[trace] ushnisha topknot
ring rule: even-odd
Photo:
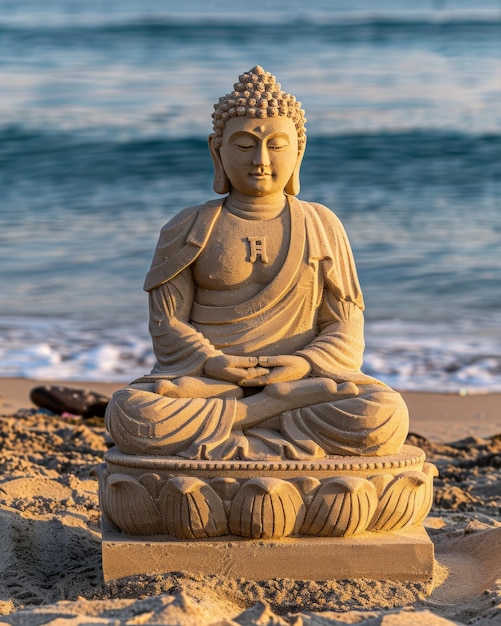
[[[297,130],[299,150],[306,142],[305,113],[301,108],[301,103],[292,95],[281,90],[281,86],[273,75],[266,71],[260,66],[256,66],[247,72],[239,76],[239,82],[234,84],[234,91],[220,98],[218,103],[214,105],[213,122],[213,136],[214,147],[220,148],[223,131],[227,120],[233,117],[243,116],[261,118],[280,116],[286,116],[292,119]]]

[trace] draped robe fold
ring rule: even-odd
[[[289,198],[291,228],[286,259],[278,275],[254,297],[236,306],[204,306],[197,302],[192,266],[203,250],[221,213],[222,201],[213,201],[201,206],[184,210],[163,228],[145,284],[150,296],[150,332],[157,362],[151,373],[115,394],[109,406],[106,419],[111,435],[122,452],[137,454],[175,455],[196,459],[296,459],[319,458],[334,454],[351,455],[382,455],[397,452],[407,435],[408,413],[401,396],[381,382],[361,372],[364,345],[363,332],[363,300],[350,247],[344,229],[336,216],[324,206]],[[162,378],[171,379],[183,376],[201,376],[206,358],[222,353],[234,355],[263,356],[293,354],[303,356],[311,365],[311,376],[330,378],[339,383],[350,381],[359,385],[359,396],[286,411],[280,417],[280,430],[258,427],[232,431],[237,399],[232,398],[184,399],[162,397],[154,392],[154,381]]]

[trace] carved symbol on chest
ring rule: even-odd
[[[247,237],[249,244],[249,262],[254,263],[260,258],[261,262],[267,264],[269,260],[267,252],[266,240],[266,236],[260,236],[256,237]]]

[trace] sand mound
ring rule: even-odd
[[[486,626],[501,621],[501,593],[500,572],[501,532],[498,471],[501,457],[501,437],[465,440],[451,444],[433,444],[415,435],[410,442],[425,448],[430,459],[439,467],[441,475],[437,481],[435,508],[426,525],[436,546],[437,564],[434,580],[427,584],[364,580],[325,581],[321,582],[282,580],[255,582],[214,577],[199,577],[173,573],[163,576],[129,578],[106,585],[102,581],[97,483],[90,476],[90,469],[101,461],[106,446],[102,422],[76,419],[63,419],[25,410],[12,417],[0,418],[0,546],[0,623],[14,626],[48,624],[141,624],[300,625],[316,626],[343,624],[396,626],[465,623],[473,619]]]

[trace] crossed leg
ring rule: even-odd
[[[219,398],[232,397],[237,399],[237,406],[236,415],[233,425],[233,429],[249,428],[275,417],[288,410],[358,396],[358,387],[352,383],[343,383],[338,385],[335,381],[327,378],[310,378],[294,381],[269,384],[262,391],[245,398],[242,388],[235,384],[203,377],[198,378],[185,376],[172,380],[161,380],[156,383],[155,392],[164,396],[176,398]]]

